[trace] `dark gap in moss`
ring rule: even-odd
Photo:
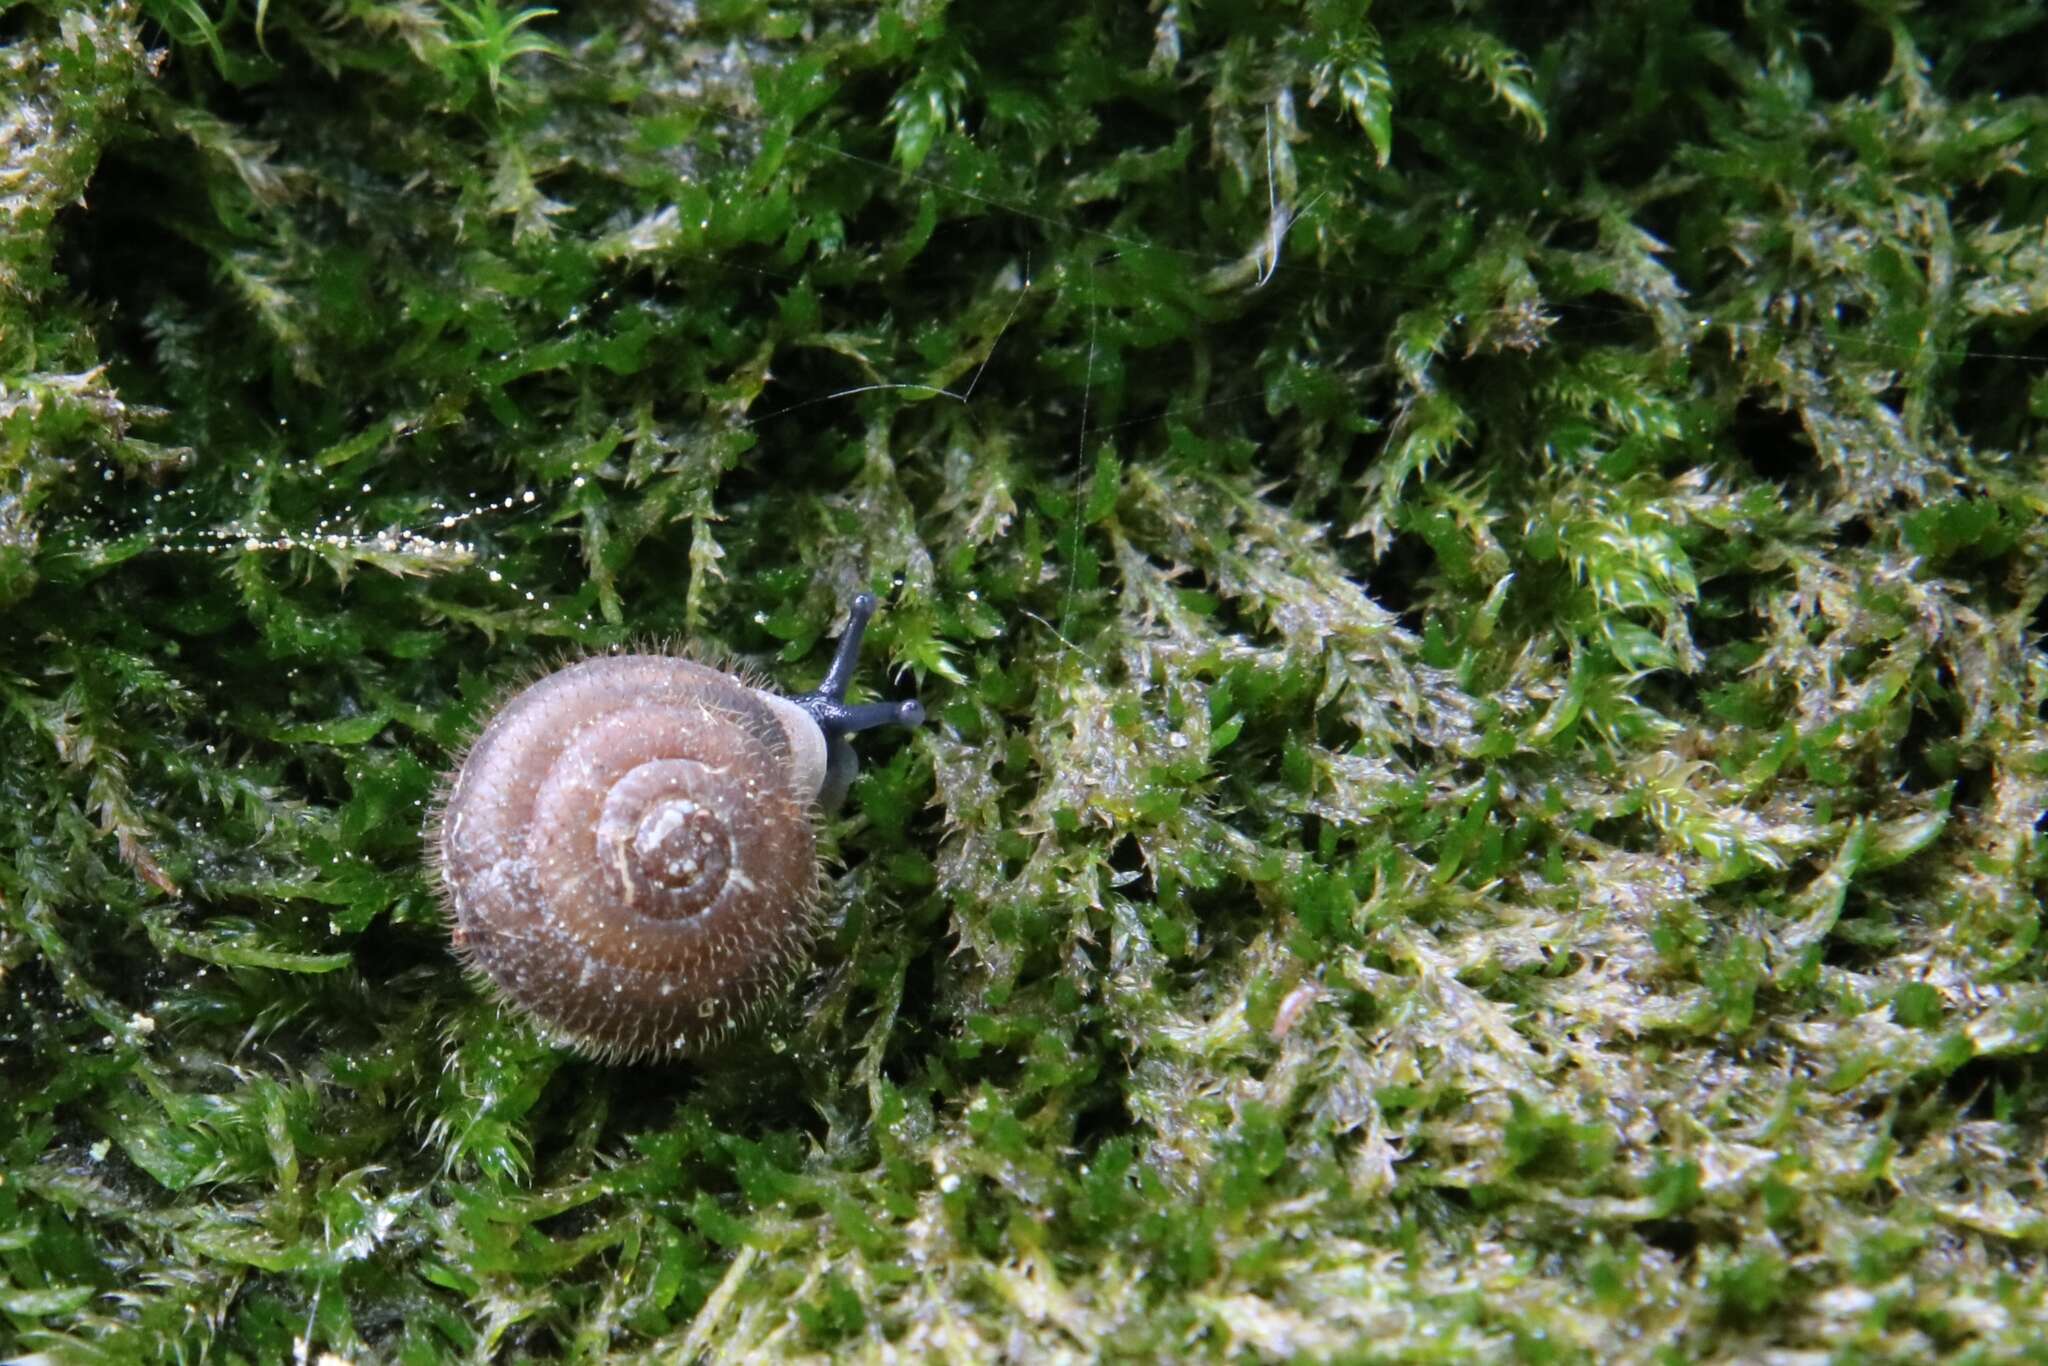
[[[136,32],[138,44],[146,51],[172,49],[172,62],[179,63],[194,60],[191,53],[174,45],[171,34],[164,24],[154,16],[145,11],[137,17]]]
[[[1860,8],[1823,3],[1773,7],[1777,36],[1797,41],[1794,50],[1811,78],[1815,100],[1833,103],[1872,90],[1883,80],[1891,66],[1893,50],[1888,31],[1868,19]],[[1730,14],[1726,27],[1737,34],[1758,27],[1755,14]],[[1770,53],[1759,49],[1755,54],[1761,66]],[[1709,13],[1725,7],[1718,3],[1704,7]],[[1705,21],[1715,27],[1725,26],[1709,16]],[[1753,11],[1754,6],[1742,5],[1739,9]]]
[[[1645,676],[1635,685],[1636,700],[1646,705],[1653,711],[1683,723],[1700,716],[1703,711],[1708,680],[1701,674],[1666,667]]]
[[[1599,150],[1593,162],[1605,182],[1616,187],[1634,187],[1649,184],[1670,162],[1674,144],[1698,140],[1703,132],[1695,118],[1646,122],[1630,120],[1627,127],[1595,140]],[[1658,213],[1659,208],[1670,201],[1661,197],[1633,209],[1633,218],[1650,234],[1666,244],[1674,244],[1682,220],[1679,215]],[[1666,101],[1658,112],[1672,111],[1674,104]]]
[[[1824,943],[1822,961],[1828,967],[1865,973],[1880,968],[1895,950],[1903,935],[1903,929],[1889,899],[1865,893],[1853,884],[1845,895],[1842,911]]]
[[[380,1276],[365,1273],[357,1267],[349,1267],[342,1276],[351,1319],[359,1334],[378,1359],[398,1360],[397,1352],[388,1350],[400,1348],[419,1306],[393,1298]],[[443,1302],[443,1313],[453,1301],[444,1293],[433,1297]],[[522,1333],[515,1331],[507,1335],[508,1339],[520,1338]],[[309,1303],[307,1307],[309,1314],[315,1308]]]
[[[1645,820],[1637,815],[1596,819],[1584,831],[1586,837],[1598,843],[1629,852],[1639,852],[1656,847],[1656,839],[1645,840],[1650,828]]]
[[[862,425],[862,396],[848,396],[848,392],[877,382],[874,376],[846,357],[816,346],[781,346],[771,356],[771,381],[755,402],[752,424],[759,443],[723,478],[734,481],[737,492],[772,490],[786,495],[804,465],[829,456],[824,454],[845,443]],[[889,378],[880,382],[911,382]]]
[[[1822,6],[1826,14],[1843,21],[1832,30],[1816,34],[1809,28],[1809,62],[1814,75],[1814,96],[1821,102],[1831,102],[1873,97],[1883,87],[1893,65],[1895,48],[1888,30],[1857,15],[1852,21],[1848,7]],[[1814,37],[1826,38],[1828,46],[1816,55],[1810,45]]]
[[[1908,790],[1923,791],[1941,786],[1956,778],[1964,762],[1960,746],[1961,718],[1951,700],[1929,696],[1924,691],[1912,699],[1905,733],[1897,746],[1895,771],[1903,771]]]
[[[1044,270],[1061,260],[1060,250],[1073,246],[1060,215],[1042,214],[1035,205],[1036,180],[1025,176],[1015,185],[1006,177],[978,191],[985,199],[967,199],[962,192],[936,188],[917,191],[939,207],[936,222],[930,224],[918,254],[904,265],[902,274],[876,283],[901,305],[914,300],[920,310],[947,322],[988,297],[984,292],[994,280],[1007,278],[1028,295],[1018,314],[1029,308],[1028,296],[1050,294]],[[922,200],[907,197],[889,201],[897,209],[896,227],[907,232],[918,221]],[[886,168],[872,172],[881,181],[889,181],[896,173]]]
[[[1134,1084],[1127,1062],[1133,1055],[1129,1049],[1103,1048],[1096,1055],[1101,1065],[1098,1075],[1076,1104],[1071,1122],[1070,1147],[1087,1162],[1106,1144],[1129,1138],[1141,1132],[1141,1127],[1130,1112],[1124,1098]]]
[[[1420,630],[1423,625],[1421,606],[1428,599],[1430,577],[1437,565],[1436,555],[1426,539],[1414,532],[1398,532],[1385,550],[1365,567],[1360,581],[1370,599],[1403,620],[1410,629]]]
[[[593,1084],[602,1085],[608,1110],[598,1149],[631,1152],[638,1136],[675,1136],[678,1167],[662,1174],[671,1187],[715,1197],[735,1189],[728,1170],[715,1154],[697,1150],[687,1137],[708,1124],[701,1079],[712,1063],[666,1060],[620,1069],[603,1068],[587,1075]]]
[[[1872,521],[1868,516],[1859,516],[1838,524],[1833,533],[1833,539],[1836,546],[1842,549],[1861,549],[1870,545],[1875,538]]]
[[[936,1007],[945,997],[941,992],[942,960],[951,951],[934,936],[927,939],[922,949],[911,955],[905,967],[901,1003],[886,1055],[886,1070],[899,1086],[909,1086],[915,1079],[924,1059],[943,1047],[944,1033]]]
[[[185,198],[178,188],[189,181],[172,169],[184,158],[169,150],[165,165],[150,165],[144,155],[111,154],[101,161],[80,203],[60,208],[53,224],[56,266],[99,317],[98,340],[118,382],[131,398],[155,397],[163,392],[153,341],[144,321],[158,303],[173,299],[186,317],[207,317],[219,293],[207,255],[183,234],[166,228],[164,220],[175,212],[170,206]]]
[[[1368,1033],[1377,1027],[1382,1017],[1381,1005],[1369,991],[1341,989],[1330,993],[1326,999],[1333,1003],[1347,1024],[1361,1033]]]
[[[1315,851],[1321,848],[1325,824],[1323,817],[1314,811],[1308,811],[1301,814],[1298,821],[1298,847],[1310,851]],[[1327,861],[1318,857],[1315,861],[1322,866],[1329,866]]]
[[[1600,231],[1598,220],[1591,217],[1559,218],[1546,226],[1543,238],[1545,246],[1559,253],[1581,254],[1593,252],[1599,247]],[[1569,304],[1556,305],[1556,307],[1569,308]]]
[[[401,925],[393,921],[388,907],[361,933],[353,936],[347,941],[353,969],[367,982],[378,984],[377,1005],[401,1005],[382,994],[400,981],[409,981],[417,988],[420,984],[416,976],[423,967],[434,971],[437,979],[457,963],[440,926],[426,927]],[[439,990],[439,980],[427,990]]]
[[[196,65],[188,57],[186,69],[196,84],[205,83],[204,97],[195,100],[230,127],[237,137],[255,140],[282,137],[297,143],[309,132],[337,120],[360,118],[360,106],[352,102],[346,85],[313,62],[305,60],[296,45],[286,41],[272,46],[269,58],[280,66],[262,79],[242,82],[220,79],[210,64]]]
[[[1981,809],[1990,794],[1993,782],[1993,769],[1987,757],[1976,753],[1968,753],[1961,761],[1956,777],[1952,801],[1952,809],[1959,812],[1973,812]]]
[[[2008,100],[2048,92],[2048,76],[2038,59],[2043,37],[2039,30],[2048,20],[2048,12],[2037,5],[2020,6],[1993,0],[1980,0],[1976,3],[1947,5],[1938,11],[1904,13],[1899,17],[1932,60],[1934,68],[1932,79],[1938,89],[1958,100],[1986,94]]]
[[[1791,409],[1768,404],[1753,396],[1745,396],[1736,406],[1721,443],[1737,451],[1759,478],[1785,488],[1788,495],[1794,498],[1810,490],[1820,478],[1820,461],[1802,422]]]
[[[1864,301],[1853,298],[1834,301],[1824,315],[1816,316],[1814,309],[1802,309],[1799,316],[1806,324],[1824,331],[1831,337],[1846,339],[1851,350],[1860,339],[1859,334],[1873,321],[1872,316]],[[1835,341],[1821,341],[1820,346],[1831,347],[1841,344]],[[1896,393],[1896,386],[1883,393]],[[1800,324],[1794,323],[1786,326],[1796,329]],[[1895,356],[1896,352],[1887,352],[1887,356]]]
[[[534,1218],[525,1225],[534,1235],[559,1242],[572,1240],[604,1226],[620,1213],[620,1202],[609,1197],[580,1204],[554,1214]],[[537,1153],[535,1167],[537,1171],[546,1170]]]
[[[2044,597],[2036,606],[2029,618],[2027,631],[2023,644],[2025,648],[2038,651],[2048,648],[2048,597]],[[2048,701],[2038,710],[2043,719],[2048,719]]]
[[[2035,422],[2024,404],[2016,404],[2013,397],[2038,381],[2048,357],[2048,327],[1999,329],[1995,335],[1973,330],[1966,342],[1966,355],[1953,365],[1953,395],[1948,407],[1957,432],[1968,446],[1982,451],[2027,449]]]
[[[1157,893],[1153,871],[1144,858],[1142,848],[1135,836],[1126,833],[1111,846],[1108,857],[1108,864],[1116,878],[1116,885],[1120,894],[1133,901],[1151,901]]]
[[[1948,202],[1946,211],[1952,224],[2001,230],[2026,229],[2027,208],[2020,208],[2016,213],[2010,197],[2016,178],[2003,175],[1988,177],[1978,182],[1944,187]],[[1957,324],[1971,331],[2010,328],[2034,329],[2040,324],[2023,313],[2017,316],[2003,316],[1993,313],[1959,317]]]
[[[280,761],[284,766],[284,780],[293,790],[305,793],[317,800],[339,806],[348,800],[352,789],[345,757],[331,751],[324,752],[313,747],[280,745],[266,757]],[[290,700],[280,704],[279,710],[282,715],[318,715],[323,708],[295,688]]]
[[[1824,853],[1815,853],[1792,863],[1783,876],[1781,890],[1785,901],[1795,905],[1817,880],[1827,874],[1831,857]],[[1755,879],[1743,879],[1753,885],[1758,885]],[[1739,897],[1731,906],[1742,904]],[[1715,900],[1718,905],[1722,900],[1718,895]]]
[[[1219,580],[1200,565],[1175,565],[1173,555],[1152,553],[1150,540],[1133,535],[1147,550],[1147,559],[1163,569],[1170,565],[1181,570],[1172,581],[1175,591],[1198,598],[1202,621],[1220,637],[1253,640],[1268,648],[1281,644],[1281,637],[1263,621],[1248,615],[1244,605],[1246,600],[1224,591]]]
[[[58,982],[46,959],[38,954],[21,963],[8,965],[0,983],[4,991],[5,1010],[0,1010],[0,1058],[17,1053],[24,1065],[37,1053],[39,1040],[55,1032],[53,1027],[69,1009]],[[10,1078],[25,1079],[27,1073],[9,1062],[3,1074]]]
[[[1434,1185],[1420,1192],[1410,1205],[1420,1221],[1443,1232],[1465,1227],[1472,1213],[1481,1207],[1481,1198],[1471,1189],[1454,1185]],[[1419,1143],[1411,1153],[1411,1158],[1421,1156],[1425,1146]]]
[[[179,1196],[137,1163],[121,1143],[108,1143],[97,1118],[83,1119],[76,1122],[61,1122],[56,1138],[42,1154],[38,1166],[58,1171],[88,1188],[100,1188],[101,1198],[120,1208],[118,1214],[109,1213],[111,1222],[134,1217],[136,1212],[162,1211],[175,1205]],[[104,1105],[119,1106],[131,1105],[145,1116],[154,1105],[123,1080],[113,1080],[93,1089],[86,1104],[69,1108],[73,1116],[91,1106]],[[160,1113],[148,1119],[158,1141],[164,1137]]]
[[[1750,35],[1756,26],[1754,7],[1748,0],[1694,0],[1685,9],[1695,28],[1704,31],[1716,31],[1728,34],[1741,56],[1745,36]],[[1751,52],[1745,55],[1761,57],[1760,53]]]
[[[1949,1074],[1942,1086],[1942,1093],[1955,1108],[1959,1120],[2023,1125],[2030,1129],[2048,1116],[2048,1078],[2044,1078],[2039,1057],[1978,1057],[1969,1059]]]
[[[817,1092],[804,1070],[811,1061],[800,1049],[781,1042],[776,1019],[770,1018],[763,1028],[736,1035],[726,1046],[695,1061],[683,1060],[658,1064],[651,1078],[640,1065],[618,1064],[616,1074],[624,1082],[621,1091],[647,1086],[653,1095],[686,1099],[703,1108],[720,1128],[741,1134],[800,1133],[822,1146],[830,1122],[809,1099]],[[632,1128],[659,1129],[658,1112],[648,1111],[647,1121]]]
[[[1573,59],[1561,71],[1560,88],[1551,100],[1554,126],[1570,130],[1583,161],[1597,167],[1604,183],[1621,188],[1649,184],[1669,165],[1674,148],[1707,140],[1710,128],[1703,106],[1740,96],[1738,86],[1716,66],[1700,59],[1693,48],[1698,26],[1677,33],[1652,21],[1636,25],[1634,12],[1617,6],[1603,14],[1597,41],[1611,53],[1627,50],[1623,64],[1607,67],[1614,80],[1571,84]]]
[[[979,1041],[969,1032],[954,1040],[949,1069],[956,1101],[963,1105],[972,1103],[966,1098],[976,1087],[1004,1091],[1012,1089],[1026,1067],[1026,1060],[1013,1044],[996,1045]],[[1045,971],[1032,972],[1028,969],[1017,974],[1018,987],[1012,994],[1013,1001],[1024,994],[1025,987],[1042,985],[1046,977]]]
[[[48,25],[31,25],[31,16],[39,13],[38,6],[16,5],[0,9],[0,47],[8,47],[22,42],[30,37],[32,27],[39,29],[44,33],[49,32]]]
[[[1689,1262],[1694,1256],[1703,1238],[1702,1230],[1692,1221],[1677,1219],[1650,1220],[1635,1227],[1645,1242],[1663,1251],[1681,1263]]]
[[[1141,156],[1157,153],[1171,148],[1186,125],[1184,112],[1177,101],[1148,99],[1128,93],[1094,106],[1091,111],[1098,123],[1097,143],[1104,147]]]
[[[656,529],[634,546],[632,558],[620,574],[618,584],[628,626],[652,633],[644,638],[636,636],[629,643],[635,648],[694,657],[716,655],[716,650],[706,648],[711,642],[697,642],[675,635],[681,628],[692,569],[689,559],[691,529],[686,522]],[[772,655],[779,642],[747,617],[720,612],[708,624],[708,633],[736,648],[756,656],[742,661],[766,670],[774,663]],[[721,496],[716,505],[726,506]]]
[[[1708,657],[1710,674],[1717,655],[1742,653],[1740,647],[1765,640],[1769,626],[1759,605],[1788,581],[1784,571],[1761,573],[1740,569],[1716,574],[1689,615],[1687,623],[1696,646]]]
[[[1061,248],[1067,259],[1067,266],[1083,286],[1091,282],[1090,277],[1115,266],[1116,259],[1133,248],[1132,237],[1159,249],[1173,251],[1170,241],[1141,234],[1136,225],[1122,221],[1127,206],[1114,197],[1059,206],[1057,226],[1043,230],[1054,238],[1050,245]],[[1090,306],[1085,304],[1074,313],[1084,339],[1091,320]],[[1093,320],[1099,328],[1102,317],[1117,305],[1106,300],[1095,307]]]
[[[2031,567],[2023,551],[2016,549],[2008,553],[1978,560],[1972,568],[1974,595],[1972,606],[1985,615],[2003,619],[2015,614],[2030,576]]]

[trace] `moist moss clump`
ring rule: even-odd
[[[2044,1339],[2048,974],[2041,942],[2048,269],[2037,7],[1759,5],[1709,24],[1678,3],[1569,15],[1510,4],[979,9],[425,5],[35,4],[0,24],[0,1287],[0,1348],[41,1359],[877,1356],[1744,1361],[1779,1352],[2006,1360]],[[815,967],[761,1029],[700,1064],[615,1067],[562,1054],[463,980],[422,861],[421,828],[441,775],[508,686],[577,654],[675,640],[799,690],[817,681],[841,605],[861,587],[889,592],[874,644],[933,710],[932,725],[875,755],[825,839],[834,860]]]

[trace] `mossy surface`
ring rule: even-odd
[[[1457,4],[692,5],[36,0],[0,12],[0,1354],[46,1360],[777,1358],[1531,1360],[2016,1360],[2048,1341],[2048,946],[2042,943],[2048,366],[2048,12],[2039,3]],[[933,723],[880,743],[840,822],[815,971],[760,1031],[702,1063],[626,1068],[563,1055],[480,995],[450,954],[419,832],[439,775],[503,687],[573,653],[676,638],[808,687],[850,592],[887,593],[864,684],[915,683]]]

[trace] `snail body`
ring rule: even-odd
[[[814,692],[786,698],[687,658],[645,654],[589,658],[547,675],[511,698],[490,720],[451,781],[433,844],[459,954],[557,1039],[590,1053],[633,1056],[698,1051],[733,1028],[795,974],[808,941],[819,885],[814,820],[841,802],[857,766],[848,735],[883,725],[917,726],[924,716],[917,701],[848,705],[844,699],[874,600],[863,593],[851,603],[850,622],[825,681]]]

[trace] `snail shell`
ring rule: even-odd
[[[840,802],[856,768],[848,734],[882,725],[917,725],[924,715],[916,701],[848,706],[843,699],[874,599],[860,595],[828,677],[816,692],[786,699],[701,663],[659,655],[596,656],[548,675],[513,697],[489,722],[450,784],[434,844],[457,947],[464,960],[563,1042],[604,1056],[694,1052],[732,1029],[793,976],[809,939],[819,882],[813,814]]]

